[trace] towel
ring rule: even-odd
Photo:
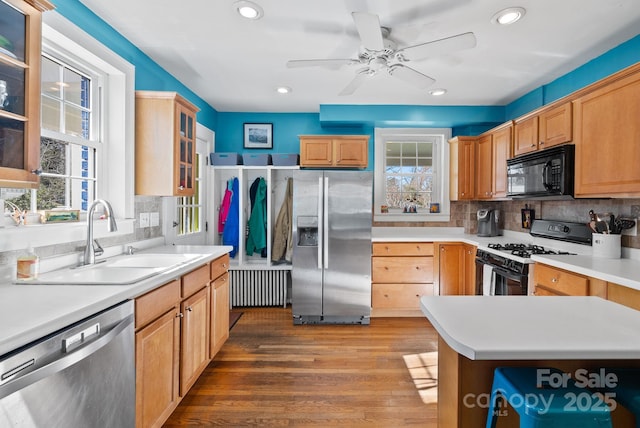
[[[495,285],[494,278],[493,267],[485,263],[483,266],[482,288],[484,297],[485,296],[495,295]]]

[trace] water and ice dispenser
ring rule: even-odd
[[[297,246],[318,246],[318,216],[299,216],[297,219],[297,233],[298,239]]]

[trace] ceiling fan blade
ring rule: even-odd
[[[336,68],[345,65],[359,64],[359,61],[354,59],[311,59],[309,60],[291,60],[287,62],[287,67],[290,68],[306,67],[313,66],[320,66]]]
[[[469,32],[417,45],[404,48],[397,51],[396,56],[405,60],[417,60],[442,55],[454,51],[476,47],[476,39],[474,33]]]
[[[344,96],[353,94],[357,88],[359,88],[367,77],[368,73],[366,69],[359,72],[354,78],[338,95],[340,96]]]
[[[384,49],[384,45],[380,23],[377,15],[364,12],[352,12],[352,16],[354,20],[357,29],[363,46],[367,49],[375,51],[380,51]]]
[[[401,64],[396,64],[389,67],[388,72],[391,76],[396,77],[410,84],[419,89],[423,89],[425,90],[435,82],[436,80],[417,71],[412,68],[405,66]]]

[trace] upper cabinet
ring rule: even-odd
[[[506,161],[511,157],[512,149],[512,137],[513,129],[512,122],[506,123],[481,135],[478,139],[476,155],[476,199],[502,199],[506,198],[507,188],[507,168]]]
[[[53,5],[45,0],[32,1],[12,0],[0,0],[0,187],[29,188],[37,188],[39,182],[38,175],[34,173],[39,169],[40,133],[40,100],[41,34],[42,12],[53,9]]]
[[[514,156],[539,150],[556,145],[572,141],[572,105],[569,101],[539,110],[515,120],[513,154]]]
[[[300,136],[300,167],[334,167],[357,168],[366,168],[368,165],[368,150],[369,136],[363,135],[352,135],[344,136],[320,135],[314,136],[309,135],[305,136]]]
[[[476,149],[478,138],[472,137],[458,136],[449,140],[450,150],[450,198],[452,201],[465,200],[471,200],[475,198],[475,187],[476,171],[475,167]]]
[[[640,127],[640,63],[604,80],[591,91],[577,98],[574,102],[575,146],[575,197],[627,197],[640,195]]]
[[[139,195],[172,196],[193,196],[195,188],[194,183],[196,175],[195,167],[196,131],[196,115],[199,109],[177,93],[171,92],[137,91],[136,95],[135,132],[136,136],[135,151],[136,166],[135,179],[135,193]]]

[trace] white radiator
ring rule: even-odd
[[[263,306],[276,306],[281,305],[285,308],[287,303],[288,270],[230,270],[230,303],[232,307]]]

